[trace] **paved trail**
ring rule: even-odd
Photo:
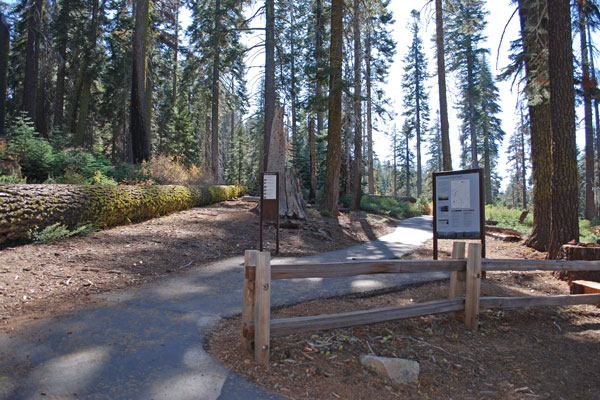
[[[68,316],[42,320],[10,335],[0,335],[0,399],[167,399],[171,400],[200,399],[277,399],[282,397],[269,393],[226,369],[222,363],[211,358],[203,348],[205,337],[220,318],[240,312],[243,275],[243,257],[236,257],[193,269],[185,273],[127,291],[102,294],[107,303],[101,307],[86,309]],[[273,306],[291,304],[305,300],[391,287],[423,280],[420,275],[402,276],[369,275],[350,278],[318,279],[273,282]],[[431,217],[419,217],[401,221],[396,231],[375,241],[347,249],[299,259],[276,259],[272,262],[327,262],[356,259],[383,259],[396,258],[414,250],[431,237]]]

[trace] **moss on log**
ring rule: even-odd
[[[27,239],[28,232],[34,229],[42,229],[57,222],[71,227],[84,223],[92,223],[100,227],[107,227],[145,220],[185,209],[207,205],[240,196],[245,193],[245,188],[238,186],[183,186],[167,185],[145,186],[96,186],[74,185],[0,185],[0,243]]]

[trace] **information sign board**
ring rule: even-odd
[[[485,249],[485,241],[483,173],[483,169],[474,169],[470,170],[441,172],[433,173],[434,237],[434,258],[437,258],[437,239],[482,239],[482,249]]]

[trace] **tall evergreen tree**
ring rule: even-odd
[[[404,70],[402,86],[404,90],[404,104],[405,128],[411,131],[412,135],[416,138],[416,184],[417,196],[422,195],[422,166],[421,145],[423,137],[427,129],[427,125],[429,121],[429,97],[426,86],[426,81],[428,78],[427,67],[427,61],[423,51],[422,39],[419,34],[420,28],[420,14],[415,10],[411,12],[412,20],[408,26],[412,34],[412,42],[407,51],[404,61]]]
[[[477,149],[478,138],[475,124],[476,114],[477,71],[478,57],[488,51],[478,46],[485,38],[483,31],[486,26],[484,4],[484,0],[447,0],[446,4],[448,21],[447,25],[448,43],[448,52],[451,56],[449,66],[451,71],[457,72],[462,77],[459,85],[462,93],[462,118],[466,125],[466,129],[470,142],[470,162],[472,168],[478,168]]]

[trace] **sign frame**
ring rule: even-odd
[[[433,185],[433,260],[438,260],[438,240],[440,236],[438,229],[439,206],[438,191],[438,178],[443,177],[450,177],[450,185],[457,190],[464,187],[468,187],[469,184],[463,184],[467,180],[465,175],[469,175],[478,174],[478,179],[474,182],[478,182],[478,189],[476,192],[478,196],[474,203],[479,205],[479,233],[475,235],[470,232],[455,231],[452,235],[451,239],[480,239],[482,246],[482,258],[485,258],[486,252],[485,229],[485,193],[484,170],[481,168],[477,169],[459,170],[454,171],[434,172],[432,177]],[[448,207],[448,213],[451,209],[451,205],[463,202],[472,202],[470,189],[468,201],[462,196],[456,199],[451,198],[453,194],[441,194],[446,197],[443,201],[448,201],[450,205],[446,204],[440,207]],[[453,187],[452,182],[458,182]],[[441,236],[442,239],[451,237],[445,237]]]
[[[260,243],[259,245],[260,251],[263,251],[263,224],[265,220],[276,220],[276,250],[275,254],[279,254],[280,240],[279,236],[280,228],[279,206],[280,198],[279,182],[280,176],[279,172],[262,172],[260,181],[261,185],[260,204]]]

